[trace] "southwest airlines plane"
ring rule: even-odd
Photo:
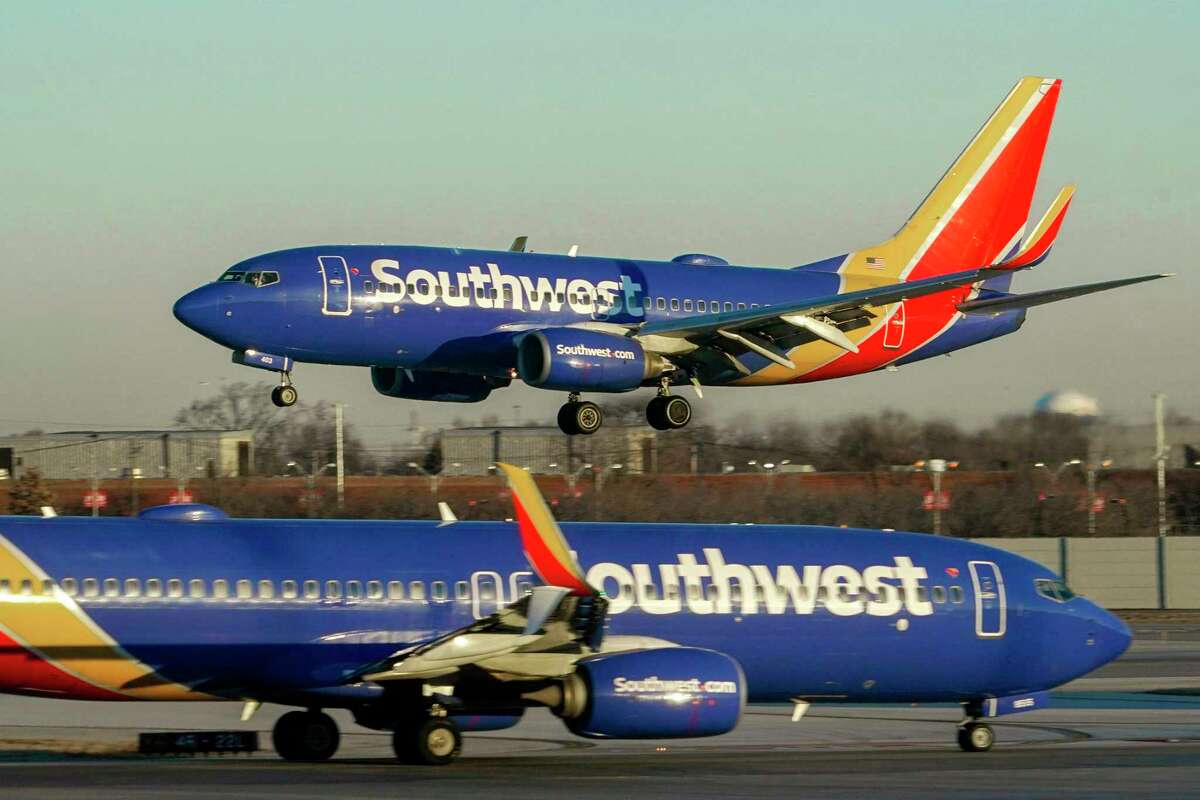
[[[603,423],[601,407],[580,399],[583,392],[625,392],[645,386],[659,387],[647,410],[648,423],[661,430],[685,426],[691,417],[690,403],[671,388],[691,384],[699,395],[704,385],[756,386],[824,380],[892,367],[961,349],[1018,330],[1028,307],[1163,276],[1152,275],[1017,295],[1008,292],[1013,272],[1044,261],[1060,229],[1074,189],[1066,186],[1027,236],[1026,222],[1062,81],[1030,76],[1017,84],[895,236],[878,245],[791,269],[740,267],[712,255],[686,253],[667,263],[632,259],[527,253],[521,236],[508,252],[404,246],[328,245],[279,251],[247,259],[178,301],[173,312],[184,324],[232,351],[235,362],[280,373],[272,398],[281,407],[295,403],[298,395],[289,376],[296,362],[369,366],[374,389],[392,398],[473,403],[519,378],[529,385],[568,394],[558,424],[568,434],[593,434]]]
[[[138,519],[0,518],[0,692],[90,700],[241,701],[245,720],[263,701],[298,706],[275,724],[273,744],[284,759],[318,761],[335,755],[339,730],[322,708],[347,708],[362,727],[392,732],[396,755],[408,763],[445,764],[459,756],[462,732],[514,726],[528,707],[550,708],[573,734],[597,738],[675,738],[717,735],[735,728],[746,702],[796,702],[797,717],[812,702],[949,702],[963,705],[957,740],[964,751],[987,751],[995,738],[984,718],[1043,707],[1048,690],[1111,661],[1128,648],[1130,632],[1120,620],[1072,592],[1046,567],[996,548],[928,535],[812,527],[616,524],[571,524],[569,546],[528,473],[502,464],[513,491],[516,523],[233,520],[207,505],[148,508]]]

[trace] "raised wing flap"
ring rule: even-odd
[[[877,287],[755,309],[648,322],[636,331],[636,336],[654,335],[689,338],[716,334],[719,330],[734,331],[752,328],[788,315],[821,316],[849,308],[885,305],[974,283],[1002,273],[1002,271],[989,268],[962,271],[920,280],[885,285]]]

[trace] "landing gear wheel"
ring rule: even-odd
[[[276,386],[271,393],[272,402],[279,407],[291,407],[298,401],[298,392],[291,384]]]
[[[398,759],[405,763],[439,766],[451,763],[461,754],[462,744],[462,737],[457,725],[446,718],[429,718],[414,724],[398,726],[393,734],[393,748]]]
[[[580,402],[573,401],[566,404],[560,408],[557,419],[560,429],[569,435],[590,435],[599,430],[603,423],[603,413],[599,406],[594,403],[586,401]]]
[[[690,403],[683,397],[667,395],[661,395],[655,397],[648,405],[646,414],[649,424],[657,430],[666,430],[682,428],[689,423],[692,415]]]
[[[313,762],[328,760],[335,754],[338,748],[340,737],[337,725],[331,717],[319,711],[291,711],[279,718],[273,730],[272,739],[274,747],[279,756],[285,760]]]
[[[995,740],[994,730],[988,725],[984,723],[971,722],[958,728],[957,738],[960,748],[967,752],[985,752],[991,749]]]

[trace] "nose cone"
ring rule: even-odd
[[[1126,623],[1121,619],[1097,606],[1097,613],[1094,619],[1094,640],[1096,668],[1119,657],[1130,647],[1133,637],[1132,632]]]
[[[220,317],[220,312],[216,287],[210,286],[203,286],[184,295],[176,302],[173,308],[174,316],[187,327],[205,336],[211,336]]]

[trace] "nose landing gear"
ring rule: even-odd
[[[271,393],[271,401],[278,407],[291,407],[298,401],[298,392],[291,382],[290,373],[283,372],[280,379],[281,381],[280,385],[274,388]]]

